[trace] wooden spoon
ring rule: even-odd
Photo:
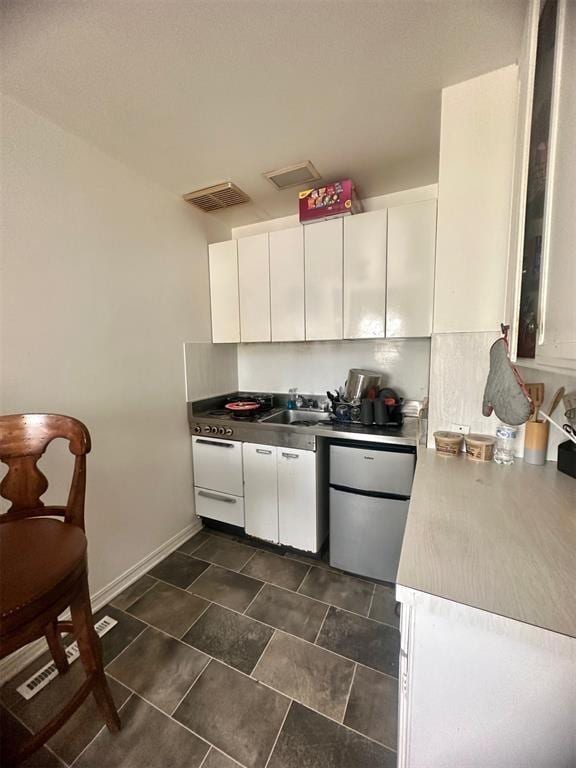
[[[531,421],[536,421],[539,410],[542,405],[544,397],[544,383],[527,383],[526,387],[534,406],[534,410],[530,418]]]
[[[548,408],[545,412],[546,412],[548,416],[551,416],[554,411],[559,404],[565,393],[565,387],[560,387],[554,395]]]

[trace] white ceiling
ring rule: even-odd
[[[220,214],[233,226],[296,212],[297,190],[278,192],[261,175],[264,171],[311,159],[325,179],[353,177],[363,198],[437,181],[440,88],[516,61],[519,48],[525,0],[92,0],[2,0],[3,91],[178,195],[225,180],[234,180],[254,201]]]

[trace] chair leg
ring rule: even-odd
[[[67,672],[69,668],[69,664],[62,643],[57,620],[55,620],[46,627],[45,635],[51,654],[59,673],[63,674]]]
[[[113,732],[119,731],[121,727],[120,719],[109,688],[103,667],[100,640],[94,628],[88,586],[86,574],[83,578],[81,589],[71,604],[72,623],[82,662],[88,677],[92,675],[96,678],[93,690],[93,694],[109,730]]]

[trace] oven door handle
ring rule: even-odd
[[[203,490],[199,490],[198,495],[212,500],[219,501],[226,503],[234,504],[238,502],[235,497],[222,496],[218,494]]]
[[[231,443],[226,443],[211,439],[197,439],[195,444],[208,445],[216,447],[229,448],[233,448],[235,444]]]

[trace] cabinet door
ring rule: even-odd
[[[316,487],[316,468],[315,453],[311,451],[278,448],[278,499],[279,543],[299,549],[314,552],[318,551]]]
[[[240,298],[240,334],[242,342],[270,341],[270,275],[268,233],[238,239],[239,290]]]
[[[342,339],[343,287],[342,218],[304,226],[305,242],[305,292],[306,340]]]
[[[350,339],[363,338],[384,338],[386,317],[386,276],[387,222],[387,210],[382,210],[350,216],[344,219],[344,338]]]
[[[504,315],[516,119],[518,82],[516,65],[511,65],[443,89],[442,94],[439,176],[438,219],[434,308],[434,333],[469,332],[490,332],[498,329]]]
[[[576,225],[574,184],[576,176],[576,148],[574,140],[574,119],[576,115],[576,6],[572,1],[559,5],[559,12],[550,134],[549,171],[549,189],[546,193],[545,204],[539,327],[535,359],[544,364],[576,369]]]
[[[278,544],[278,493],[276,448],[272,446],[244,443],[243,448],[244,474],[245,528],[247,534]]]
[[[436,223],[436,200],[428,200],[388,209],[388,272],[386,322],[386,337],[422,337],[431,335],[432,329]]]
[[[305,339],[304,276],[304,239],[303,226],[271,232],[269,236],[270,258],[271,320],[271,341],[300,341]]]
[[[212,328],[212,339],[214,343],[234,343],[240,341],[238,270],[238,261],[236,240],[228,241],[209,245],[209,264]]]
[[[237,496],[243,496],[242,463],[242,444],[239,442],[221,439],[198,437],[194,436],[193,441],[193,453],[194,485],[199,487]]]

